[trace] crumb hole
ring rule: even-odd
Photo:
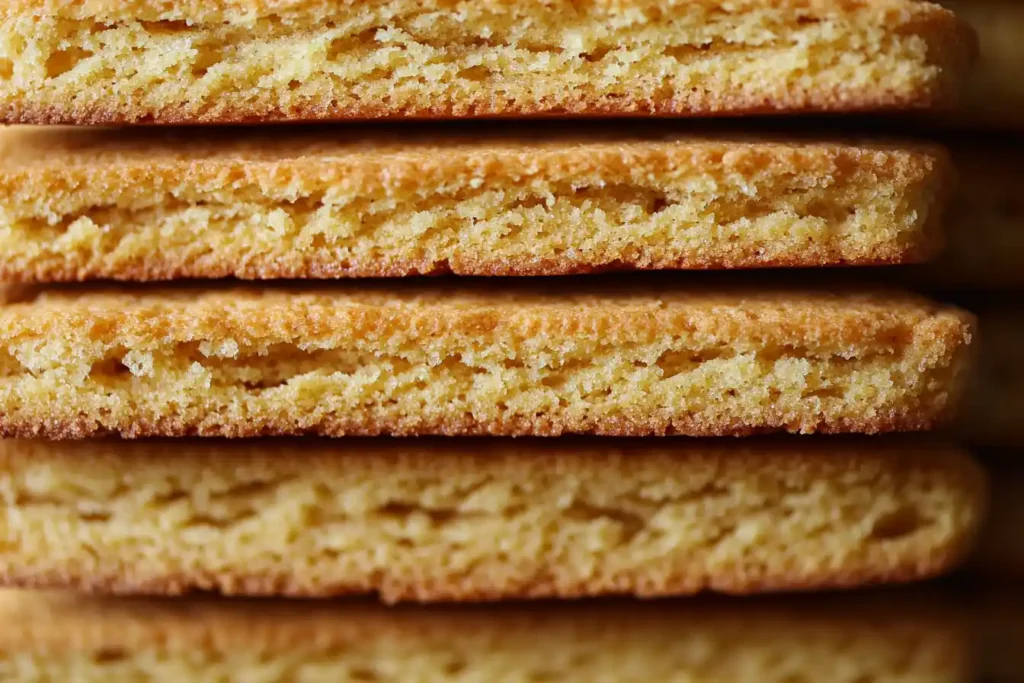
[[[94,662],[98,664],[109,664],[121,662],[127,658],[127,654],[123,649],[117,648],[103,648],[96,652],[94,656]]]
[[[57,51],[50,55],[45,64],[47,78],[56,78],[74,69],[79,63],[93,54],[92,52],[78,48],[68,48],[68,49]]]
[[[8,59],[0,59],[0,78],[5,79],[10,79],[13,75],[13,62]]]
[[[483,82],[491,77],[491,70],[487,67],[482,65],[475,66],[460,70],[457,75],[457,78],[476,82]]]
[[[875,521],[871,531],[871,538],[878,540],[895,540],[909,536],[921,529],[925,523],[914,508],[901,508],[884,515]]]
[[[703,45],[674,45],[666,47],[663,54],[678,61],[685,61],[697,54],[710,50],[712,44],[708,43]]]
[[[591,63],[601,62],[612,50],[612,47],[601,47],[583,55],[584,60]]]
[[[218,48],[206,46],[199,46],[198,53],[192,65],[191,70],[194,77],[201,77],[207,74],[210,68],[223,61],[223,51]]]
[[[353,668],[349,674],[349,680],[367,683],[375,683],[381,680],[381,678],[376,670],[364,668]]]
[[[467,667],[466,662],[460,659],[452,660],[447,663],[444,668],[445,673],[450,676],[455,676],[464,672]]]

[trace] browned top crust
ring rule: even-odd
[[[666,281],[608,278],[600,281],[556,286],[541,282],[464,282],[459,284],[410,282],[350,283],[312,289],[292,286],[258,287],[211,286],[141,287],[130,290],[95,288],[10,288],[4,292],[8,304],[0,309],[0,339],[26,334],[123,340],[129,344],[192,339],[233,338],[241,345],[301,339],[308,343],[352,334],[364,338],[397,334],[423,338],[451,334],[519,340],[541,335],[598,335],[608,344],[647,340],[668,334],[687,334],[698,340],[716,340],[743,348],[762,348],[767,344],[792,344],[807,348],[832,351],[864,346],[891,348],[930,337],[950,351],[970,341],[973,320],[969,313],[901,292],[810,292],[783,289],[699,288],[667,285]]]

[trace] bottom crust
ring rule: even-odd
[[[984,503],[982,474],[968,457],[954,449],[900,440],[695,442],[493,441],[344,441],[166,442],[56,444],[7,441],[0,452],[0,579],[9,586],[65,587],[95,593],[179,594],[202,590],[234,595],[320,597],[374,593],[386,601],[466,601],[611,595],[664,596],[713,591],[739,594],[845,587],[919,580],[953,568],[970,546]]]
[[[407,681],[579,681],[728,683],[789,681],[954,683],[970,681],[968,625],[945,595],[915,591],[779,600],[723,601],[597,602],[476,607],[388,608],[357,602],[293,603],[269,601],[79,599],[64,594],[0,591],[0,618],[20,626],[0,633],[0,680],[105,682],[115,680],[211,681],[234,680],[277,682],[301,680],[402,682]]]

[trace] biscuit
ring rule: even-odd
[[[7,586],[72,589],[96,593],[173,595],[205,590],[228,595],[310,597],[373,594],[385,601],[464,601],[628,595],[655,597],[712,591],[736,594],[850,587],[913,581],[940,575],[957,565],[970,549],[984,504],[984,479],[972,460],[956,448],[905,440],[732,441],[413,440],[256,441],[82,441],[67,443],[9,440],[0,442],[0,582]]]
[[[872,432],[926,430],[952,416],[969,359],[972,321],[968,313],[900,293],[815,292],[681,288],[676,280],[611,278],[581,283],[462,281],[458,285],[411,283],[342,283],[326,289],[210,287],[110,289],[14,289],[0,312],[0,429],[6,436],[76,438],[111,432],[125,436],[396,435],[555,435],[581,433],[615,436],[665,435],[712,436],[775,432]]]
[[[951,103],[977,48],[974,34],[951,13],[934,4],[904,0],[760,0],[676,2],[669,0],[464,0],[456,5],[438,0],[314,1],[241,0],[231,3],[140,1],[124,4],[105,0],[73,5],[37,0],[16,0],[0,10],[0,119],[14,123],[163,123],[557,115],[697,115],[922,108]]]
[[[944,149],[655,136],[628,138],[599,127],[595,136],[500,137],[494,134],[433,136],[322,132],[163,135],[103,131],[7,132],[0,135],[0,274],[6,281],[49,282],[89,279],[146,280],[237,277],[250,279],[372,277],[446,273],[469,275],[552,275],[615,269],[701,269],[906,263],[927,260],[941,249],[940,219],[951,178],[951,166]]]
[[[211,600],[88,599],[46,592],[6,591],[0,593],[0,613],[5,623],[18,625],[0,632],[0,679],[28,683],[47,681],[106,682],[112,680],[192,681],[377,681],[381,683],[473,681],[613,681],[617,683],[684,681],[691,683],[790,683],[797,681],[900,683],[968,683],[973,669],[969,624],[944,595],[917,591],[775,600],[747,600],[741,607],[727,601],[590,602],[472,607],[383,607],[366,603]]]

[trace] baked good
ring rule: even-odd
[[[572,433],[630,436],[673,434],[693,436],[742,435],[761,432],[879,432],[929,429],[952,415],[969,359],[972,319],[966,312],[895,292],[847,292],[682,287],[677,280],[611,278],[582,284],[463,280],[458,284],[348,282],[318,290],[285,287],[63,288],[11,290],[0,312],[0,431],[8,436],[76,438],[111,432],[125,436],[398,435],[557,435]]]
[[[678,133],[617,133],[613,127],[591,127],[580,133],[547,133],[528,127],[503,136],[491,128],[470,128],[468,132],[265,131],[173,133],[17,128],[0,133],[0,274],[7,282],[50,282],[89,279],[146,280],[237,277],[250,279],[372,277],[449,273],[464,275],[551,275],[619,269],[703,269],[915,263],[932,258],[942,246],[941,219],[953,172],[945,151],[936,147],[772,141],[736,136],[687,137]]]
[[[827,589],[913,581],[940,575],[960,563],[970,548],[984,507],[985,485],[981,470],[958,448],[911,440],[589,440],[255,440],[239,441],[0,441],[0,582],[8,586],[75,589],[83,592],[172,595],[204,590],[230,595],[312,597],[375,594],[385,601],[465,601],[627,595],[652,597],[692,594],[707,590],[736,594]]]
[[[696,683],[785,683],[798,678],[849,683],[864,679],[880,683],[969,683],[974,672],[969,626],[947,596],[930,592],[886,592],[785,600],[747,600],[741,605],[723,601],[590,602],[472,607],[386,607],[357,602],[305,602],[190,599],[92,599],[51,592],[0,591],[0,616],[19,627],[4,629],[0,637],[0,677],[31,683],[56,680],[89,683],[116,679],[213,681],[225,677],[273,682],[292,680],[358,680],[439,682],[480,680],[522,683],[538,680],[608,680],[620,683],[681,680]]]
[[[695,115],[923,108],[950,103],[976,49],[973,33],[944,8],[911,0],[761,0],[674,2],[667,0],[603,0],[583,3],[573,0],[464,0],[456,5],[439,0],[311,1],[240,0],[230,3],[97,0],[82,4],[19,0],[6,3],[0,13],[0,39],[7,49],[0,67],[0,120],[25,123],[124,123],[247,122],[345,119],[555,115]]]

